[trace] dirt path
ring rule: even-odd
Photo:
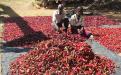
[[[34,7],[33,8],[32,1],[34,0],[0,0],[0,4],[2,4],[8,6],[16,13],[21,16],[51,16],[54,10],[55,9],[46,9],[42,8],[38,9]],[[6,11],[9,13],[10,13],[10,11]],[[17,15],[12,15],[15,16]]]
[[[32,2],[35,0],[0,0],[0,4],[2,4],[8,6],[16,13],[21,16],[51,16],[53,12],[55,9],[46,9],[42,8],[38,9],[34,7],[33,8]],[[109,18],[120,19],[121,19],[121,13],[107,12],[103,13],[105,12],[100,12],[102,15],[106,15],[111,17]],[[10,13],[10,11],[8,11],[6,12]],[[12,16],[17,16],[15,15],[14,15]]]

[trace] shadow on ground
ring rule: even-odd
[[[18,53],[27,52],[33,48],[28,48],[16,47],[1,47],[3,48],[0,48],[4,50],[0,52],[5,53],[10,53],[8,52]]]
[[[20,28],[24,35],[25,36],[20,37],[20,38],[9,41],[6,41],[8,42],[3,45],[4,46],[12,47],[17,46],[21,46],[28,45],[34,43],[36,43],[38,41],[47,40],[48,38],[43,34],[45,33],[39,32],[34,31],[30,26],[29,26],[27,21],[26,21],[20,16],[15,12],[14,13],[13,9],[8,6],[1,4],[0,3],[0,8],[2,9],[1,13],[2,11],[2,14],[8,15],[8,16],[13,18],[14,20],[15,21],[10,21],[10,23],[16,23],[19,28]],[[6,19],[4,16],[3,19]],[[17,17],[12,17],[15,16]]]
[[[34,32],[36,33],[29,34],[17,39],[10,41],[6,42],[8,43],[3,44],[3,46],[10,47],[24,46],[27,45],[33,45],[39,41],[39,42],[44,40],[48,40],[49,38],[45,36],[47,35],[45,35],[41,32]]]

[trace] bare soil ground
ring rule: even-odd
[[[48,9],[42,8],[38,9],[32,6],[34,5],[32,3],[35,1],[33,0],[0,0],[0,4],[2,4],[8,6],[16,13],[20,16],[51,16],[53,12],[55,9]],[[117,19],[121,19],[121,13],[119,12],[111,11],[103,12],[103,9],[102,12],[100,12],[102,15],[106,15],[110,17],[111,18]],[[9,13],[11,11],[7,10],[9,11],[5,11]],[[13,14],[12,16],[17,16]]]
[[[16,13],[21,16],[51,16],[54,10],[55,9],[48,9],[42,8],[38,9],[34,7],[33,6],[32,2],[34,1],[32,0],[0,0],[0,4],[1,4],[5,5],[9,7]],[[10,12],[8,11],[7,11],[8,13]],[[12,15],[15,16],[17,15]]]

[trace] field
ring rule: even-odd
[[[91,41],[88,39],[78,34],[71,34],[70,30],[70,26],[66,34],[63,30],[61,34],[54,31],[51,25],[51,16],[53,12],[56,9],[45,9],[43,8],[37,9],[32,6],[32,0],[28,1],[29,0],[20,0],[22,1],[14,0],[0,0],[0,5],[3,12],[0,16],[5,16],[3,17],[2,17],[0,30],[2,40],[6,41],[6,43],[2,44],[1,49],[1,62],[2,68],[1,74],[4,75],[8,74],[13,75],[19,74],[22,75],[40,75],[42,74],[49,75],[53,74],[58,75],[72,75],[76,74],[91,75],[91,74],[98,75],[111,75],[109,74],[119,75],[121,71],[121,56],[120,58],[121,50],[121,26],[119,13],[115,14],[114,12],[102,12],[101,15],[91,16],[85,16],[84,21],[86,31],[90,32],[94,35],[94,39]],[[104,51],[106,52],[100,52],[102,51],[100,50]],[[95,47],[100,47],[101,48],[97,48]]]

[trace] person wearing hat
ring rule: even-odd
[[[72,15],[70,20],[71,30],[72,34],[76,34],[80,33],[81,30],[82,32],[83,26],[83,19],[82,14],[83,16],[83,11],[82,7],[77,7],[75,12],[76,13]]]
[[[67,18],[66,17],[64,10],[63,11],[64,7],[63,4],[59,4],[58,7],[58,8],[53,14],[52,19],[52,23],[53,27],[56,31],[61,32],[60,28],[64,27],[63,28],[63,29],[66,33],[67,31],[69,22]]]

